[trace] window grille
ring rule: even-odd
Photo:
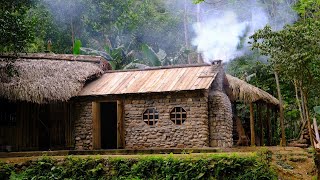
[[[159,115],[158,111],[154,108],[148,108],[148,110],[147,108],[143,114],[143,121],[147,124],[151,126],[156,124],[157,123],[159,119]]]
[[[184,123],[187,117],[187,112],[181,107],[174,107],[171,112],[170,114],[170,118],[173,123],[177,125],[180,125]]]

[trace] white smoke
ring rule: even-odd
[[[218,60],[216,59],[225,60],[229,60],[234,58],[239,55],[240,51],[236,51],[239,43],[239,37],[244,35],[246,26],[248,26],[248,22],[238,22],[236,14],[230,11],[223,13],[223,15],[215,17],[201,24],[195,24],[194,29],[197,36],[194,39],[192,43],[197,46],[198,52],[203,53],[203,57],[205,61],[209,63],[210,60]]]
[[[265,7],[261,4],[257,3],[252,3],[248,0],[247,7],[239,4],[229,6],[224,4],[220,7],[216,6],[214,10],[215,14],[208,15],[202,20],[201,24],[198,23],[194,24],[195,37],[193,39],[192,44],[197,47],[198,52],[202,53],[205,62],[210,64],[210,61],[219,59],[226,62],[242,55],[248,50],[247,43],[249,41],[248,37],[253,34],[257,30],[262,28],[269,23],[274,29],[280,30],[285,24],[291,24],[296,19],[296,15],[293,11],[290,6],[285,6],[281,4],[274,8],[277,10],[272,19],[267,15]],[[240,48],[240,38],[245,38],[244,48]]]

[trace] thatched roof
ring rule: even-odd
[[[232,76],[227,74],[227,76],[226,74],[229,84],[229,86],[232,91],[233,97],[234,99],[245,103],[249,103],[259,101],[264,101],[264,102],[276,105],[279,105],[279,100],[274,97],[268,93],[244,81]]]
[[[103,72],[97,60],[97,57],[86,56],[81,56],[82,61],[76,61],[71,57],[72,55],[38,55],[31,54],[30,56],[19,58],[12,63],[13,66],[17,73],[10,77],[6,72],[6,65],[9,64],[5,61],[2,61],[6,56],[0,56],[0,98],[4,98],[13,101],[25,101],[37,103],[47,103],[57,101],[66,101],[80,92],[86,82],[87,81],[101,76]],[[91,63],[90,60],[94,60]]]

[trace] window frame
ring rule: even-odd
[[[156,124],[159,120],[159,113],[155,107],[149,107],[151,108],[146,108],[142,114],[142,119],[145,124],[149,126],[155,126]],[[150,116],[154,117],[151,120]],[[151,110],[154,112],[150,113],[150,111]],[[144,117],[147,116],[147,118]],[[152,124],[149,123],[152,122]]]
[[[183,125],[184,123],[187,119],[187,112],[184,108],[180,106],[176,106],[175,108],[174,106],[170,112],[170,120],[176,125]],[[180,108],[180,111],[177,111],[177,108]],[[177,117],[177,115],[180,115],[180,117]],[[180,122],[180,124],[176,123],[179,122]],[[173,115],[174,117],[171,116]],[[184,115],[185,117],[182,116]]]

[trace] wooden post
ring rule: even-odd
[[[123,101],[119,100],[117,102],[117,147],[120,148],[125,148],[124,130],[124,122],[123,124],[124,118],[124,112]]]
[[[251,146],[255,146],[255,137],[254,122],[254,115],[253,104],[251,101],[250,106],[250,122],[251,138]]]
[[[262,108],[261,104],[262,105],[261,103],[257,103],[258,118],[260,129],[260,146],[263,146],[264,144],[263,126],[262,115]]]
[[[93,125],[93,149],[101,149],[101,126],[100,109],[100,103],[98,102],[92,102],[92,107]]]
[[[271,126],[270,111],[269,104],[267,104],[266,107],[266,112],[267,128],[267,145],[270,146],[271,146]]]

